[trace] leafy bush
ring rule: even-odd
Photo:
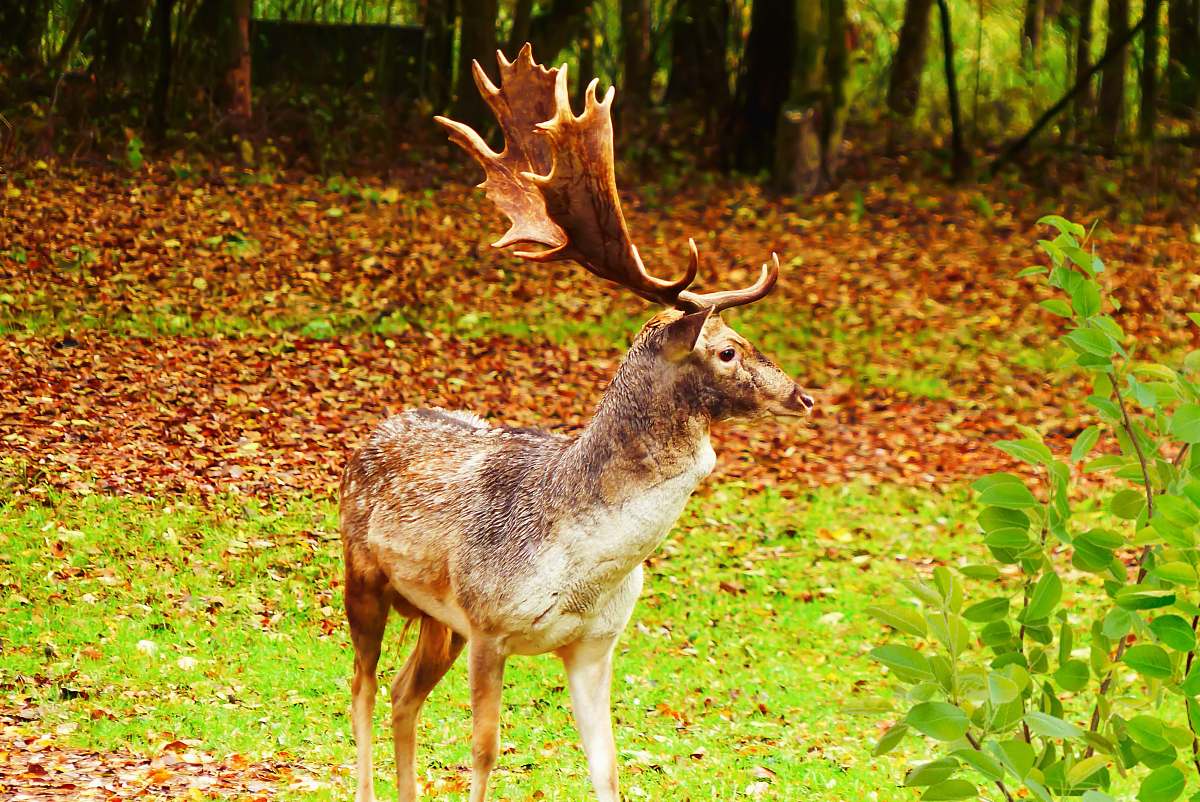
[[[878,742],[876,755],[892,750],[908,735],[926,736],[934,754],[908,771],[903,784],[924,789],[924,800],[968,799],[984,793],[994,799],[1082,797],[1085,802],[1112,800],[1115,789],[1136,788],[1139,802],[1171,802],[1184,792],[1190,772],[1200,773],[1200,666],[1194,666],[1200,617],[1200,447],[1200,351],[1192,351],[1178,366],[1139,359],[1132,340],[1105,310],[1104,268],[1082,227],[1055,215],[1039,221],[1058,230],[1055,239],[1039,242],[1053,265],[1022,270],[1021,277],[1039,277],[1055,294],[1039,306],[1071,323],[1060,339],[1067,348],[1065,361],[1090,373],[1093,393],[1087,400],[1101,424],[1083,429],[1075,438],[1068,461],[1055,456],[1037,431],[1025,428],[1022,439],[997,442],[997,447],[1031,466],[1031,481],[1010,473],[992,473],[973,484],[981,509],[978,520],[990,562],[933,570],[932,582],[909,581],[912,602],[870,608],[873,615],[913,645],[894,640],[871,652],[905,687],[906,711]],[[1076,465],[1092,481],[1075,484],[1071,464]]]

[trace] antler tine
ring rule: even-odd
[[[647,300],[694,312],[709,306],[717,311],[755,301],[770,292],[777,280],[779,264],[776,255],[755,284],[747,289],[700,294],[687,291],[699,271],[699,254],[694,241],[689,239],[690,262],[683,276],[673,281],[649,274],[629,234],[616,187],[611,110],[616,91],[611,85],[601,98],[596,78],[586,87],[583,112],[576,116],[570,104],[566,67],[549,69],[535,62],[528,43],[511,62],[498,51],[500,85],[494,84],[477,61],[471,67],[480,93],[496,117],[504,136],[504,150],[495,153],[472,127],[443,117],[434,118],[450,131],[450,140],[462,147],[485,169],[485,194],[511,219],[510,229],[492,245],[504,248],[518,243],[541,246],[541,250],[521,249],[515,255],[536,262],[574,260],[597,276],[621,285]]]
[[[772,251],[770,263],[764,263],[758,280],[751,286],[745,289],[701,294],[684,291],[680,293],[678,299],[680,303],[697,310],[711,306],[716,313],[726,309],[751,303],[764,297],[772,291],[778,279],[780,265],[778,255]]]

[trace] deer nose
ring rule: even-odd
[[[815,405],[815,400],[797,385],[792,390],[790,401],[794,409],[797,406],[801,406],[806,410],[811,411]]]

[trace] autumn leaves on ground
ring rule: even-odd
[[[342,621],[333,491],[344,457],[385,414],[418,404],[470,409],[496,421],[573,431],[585,422],[628,339],[651,310],[569,265],[524,265],[487,247],[503,226],[471,186],[476,176],[423,165],[382,178],[326,178],[175,162],[150,163],[136,173],[32,164],[3,183],[0,207],[0,791],[19,798],[345,798],[351,752],[346,711],[350,654]],[[729,320],[819,397],[812,423],[727,426],[714,435],[719,465],[649,568],[647,590],[617,660],[614,716],[630,798],[894,799],[902,756],[868,757],[885,713],[855,717],[855,698],[887,687],[864,655],[880,634],[861,610],[915,568],[972,554],[980,540],[959,514],[970,478],[1012,463],[989,443],[1024,424],[1065,439],[1086,425],[1081,377],[1058,371],[1046,345],[1057,325],[1017,273],[1038,259],[1036,219],[1052,211],[1095,222],[1124,329],[1164,355],[1196,347],[1185,317],[1200,292],[1200,228],[1187,204],[1154,203],[1096,169],[1060,193],[1037,192],[1015,184],[950,189],[929,178],[850,179],[840,191],[811,201],[771,200],[752,182],[673,173],[623,199],[643,257],[663,275],[682,268],[688,235],[699,241],[705,284],[743,283],[774,250],[785,272],[775,295]],[[556,665],[543,659],[512,662],[497,799],[587,799],[586,773]],[[466,682],[460,665],[431,699],[420,734],[419,773],[428,792],[463,798],[469,760]],[[382,714],[377,721],[381,795],[388,792],[389,757]],[[395,668],[404,650],[390,638],[383,670]]]

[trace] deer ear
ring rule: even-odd
[[[713,312],[713,307],[706,307],[700,311],[686,314],[666,326],[663,344],[663,354],[669,361],[676,362],[681,361],[689,355],[695,348],[704,326]]]

